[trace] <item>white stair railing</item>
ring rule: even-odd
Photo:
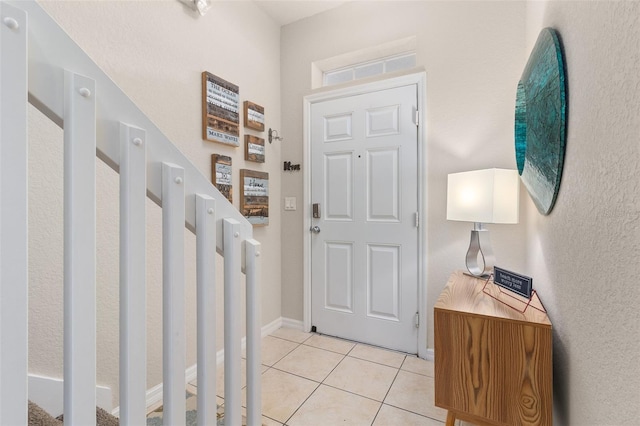
[[[198,425],[216,424],[216,365],[215,262],[216,252],[224,255],[225,321],[225,425],[240,425],[242,416],[240,391],[241,323],[237,313],[241,310],[240,273],[246,273],[247,335],[247,424],[261,424],[260,375],[260,244],[252,238],[252,228],[248,221],[235,209],[80,48],[63,31],[35,1],[0,1],[0,268],[0,425],[27,424],[28,307],[27,210],[27,100],[64,130],[64,318],[64,404],[65,424],[95,425],[96,375],[96,217],[95,154],[120,174],[120,420],[123,426],[146,423],[145,200],[147,196],[163,207],[163,382],[164,424],[185,425],[185,382],[186,352],[185,329],[184,226],[196,233],[197,257],[197,301]]]
[[[27,324],[28,315],[27,304],[28,287],[27,238],[28,233],[27,183],[27,73],[26,12],[7,5],[0,4],[0,89],[0,425],[27,425],[26,399],[27,395],[27,351],[28,347]]]
[[[119,377],[120,389],[120,421],[124,424],[134,424],[145,416],[146,412],[146,293],[145,285],[135,285],[146,281],[146,252],[145,248],[146,228],[145,222],[146,174],[146,134],[143,130],[121,123],[120,128],[120,322],[120,373]]]

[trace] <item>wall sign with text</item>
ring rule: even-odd
[[[244,126],[251,129],[263,132],[265,127],[264,123],[265,123],[264,107],[261,106],[249,101],[244,101]]]
[[[263,163],[265,162],[265,139],[250,135],[245,135],[245,160],[254,162]]]
[[[234,146],[240,146],[239,135],[239,87],[206,71],[202,75],[203,109],[203,139]]]
[[[231,157],[216,154],[212,154],[211,158],[212,182],[217,189],[232,203],[232,161]]]
[[[269,221],[269,174],[265,172],[254,171],[243,169],[239,171],[242,188],[240,195],[240,211],[246,217],[249,222],[255,226],[262,225],[268,225]]]

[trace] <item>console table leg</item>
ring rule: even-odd
[[[456,416],[454,412],[450,411],[448,411],[446,422],[445,426],[454,426],[455,424]]]

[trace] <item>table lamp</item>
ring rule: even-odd
[[[495,260],[489,237],[489,231],[482,226],[487,223],[500,224],[518,224],[519,210],[519,176],[517,170],[494,169],[489,169],[449,174],[448,179],[447,202],[447,220],[474,222],[470,244],[466,257],[466,265],[468,270],[473,276],[486,277],[492,273]]]

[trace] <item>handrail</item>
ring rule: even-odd
[[[29,102],[59,126],[63,128],[64,107],[63,103],[64,69],[71,69],[76,73],[89,76],[96,81],[97,103],[96,109],[97,133],[97,156],[117,172],[119,172],[120,156],[119,148],[120,122],[143,128],[147,135],[147,196],[157,204],[162,207],[162,162],[169,162],[185,168],[185,193],[186,197],[185,226],[194,233],[195,227],[195,194],[204,194],[216,199],[217,218],[216,223],[216,246],[218,253],[223,254],[222,218],[231,218],[240,222],[240,240],[252,239],[253,227],[246,219],[175,146],[160,130],[107,75],[60,27],[35,0],[9,0],[6,2],[27,12],[30,25],[28,34]]]
[[[184,425],[186,372],[184,226],[195,233],[198,300],[198,425],[212,424],[217,417],[216,390],[216,251],[224,256],[225,424],[241,424],[242,414],[241,373],[241,272],[246,273],[247,379],[247,418],[252,425],[261,422],[260,311],[260,243],[252,239],[252,226],[225,198],[58,25],[35,1],[0,0],[2,14],[1,89],[3,93],[0,183],[1,220],[0,283],[1,302],[0,346],[15,348],[14,356],[0,355],[2,376],[0,406],[0,424],[26,424],[27,404],[28,301],[27,194],[28,163],[27,150],[27,90],[29,102],[64,130],[64,419],[72,424],[94,424],[96,392],[96,221],[95,154],[120,174],[120,339],[119,356],[121,424],[143,424],[146,410],[146,306],[145,195],[162,207],[163,397],[165,423]]]

